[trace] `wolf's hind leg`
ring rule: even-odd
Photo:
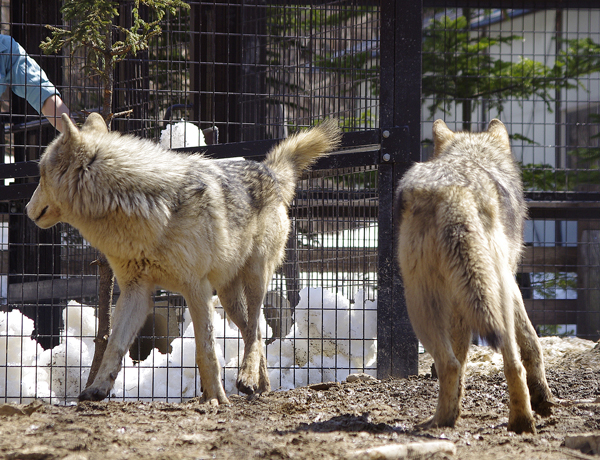
[[[244,356],[238,376],[237,385],[239,390],[249,394],[266,392],[271,390],[259,323],[261,307],[272,273],[268,273],[265,267],[260,263],[249,264],[249,269],[244,271],[243,280],[248,316],[248,322],[244,336],[245,345]]]
[[[543,356],[540,342],[534,329],[527,315],[522,298],[521,294],[515,281],[513,288],[514,317],[516,338],[520,351],[521,359],[527,374],[527,385],[529,389],[531,404],[533,409],[541,416],[550,416],[555,403],[546,379]]]
[[[227,314],[240,330],[244,341],[244,356],[238,373],[237,386],[240,391],[250,395],[270,391],[270,384],[265,357],[262,346],[260,330],[258,324],[260,309],[266,289],[266,285],[259,277],[252,274],[244,274],[244,281],[240,276],[223,288],[219,289],[219,297]]]
[[[196,360],[199,370],[203,392],[202,400],[212,404],[229,404],[221,382],[221,368],[217,359],[212,321],[214,309],[211,301],[212,293],[212,288],[208,280],[202,280],[197,288],[183,294],[188,303],[194,329],[196,348]]]
[[[501,275],[500,294],[503,298],[504,310],[505,332],[502,344],[502,352],[505,372],[509,393],[509,415],[508,430],[519,434],[524,432],[535,433],[535,426],[526,379],[526,372],[519,355],[514,325],[515,315],[513,303],[515,293],[512,285],[516,284],[509,270],[505,270]]]
[[[438,343],[436,348],[431,353],[434,359],[439,382],[439,392],[436,411],[433,417],[417,426],[420,428],[441,427],[453,427],[460,413],[460,397],[461,365],[459,361],[452,352],[449,340],[444,340],[444,343]]]
[[[529,398],[529,392],[526,383],[526,373],[522,364],[519,359],[515,339],[507,334],[503,343],[502,351],[506,378],[509,391],[509,417],[508,430],[513,431],[519,434],[524,432],[535,433],[535,426]]]
[[[460,365],[458,385],[458,410],[460,415],[460,408],[464,390],[465,369],[467,360],[468,353],[472,339],[472,331],[470,325],[466,322],[455,318],[451,323],[451,341],[454,354]]]
[[[98,401],[104,399],[111,390],[121,368],[123,358],[139,332],[152,308],[151,298],[152,284],[136,283],[125,283],[116,305],[112,320],[113,328],[97,375],[92,384],[79,395],[79,401],[90,400]]]
[[[431,426],[446,426],[453,427],[460,414],[460,408],[463,389],[464,369],[471,336],[471,330],[457,323],[445,328],[450,332],[449,338],[446,331],[441,339],[433,348],[432,355],[434,359],[440,386],[436,413],[430,422]]]
[[[412,323],[416,333],[425,348],[433,357],[439,381],[439,393],[436,412],[432,418],[417,426],[423,428],[447,426],[453,427],[460,413],[460,402],[462,391],[463,370],[471,336],[470,328],[461,327],[461,322],[451,319],[453,315],[450,305],[443,304],[438,295],[428,295],[423,287],[412,289],[407,282],[406,287],[407,299],[413,302],[407,302]]]

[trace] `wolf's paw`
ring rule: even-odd
[[[556,405],[553,399],[549,399],[551,400],[532,401],[532,407],[535,412],[539,415],[543,417],[548,417],[552,415],[553,409]]]
[[[89,387],[80,393],[78,397],[78,401],[100,401],[104,399],[108,396],[108,391],[99,388]]]
[[[239,391],[244,393],[248,395],[253,395],[259,392],[259,386],[256,380],[257,379],[245,377],[240,375],[236,383],[236,386]]]
[[[548,387],[544,385],[538,385],[536,386],[530,387],[530,396],[532,409],[538,414],[543,417],[547,417],[553,414],[553,409],[556,404],[550,391]]]
[[[251,373],[240,371],[236,384],[238,390],[250,396],[267,392],[271,390],[270,380],[266,372],[259,372]]]
[[[442,427],[455,427],[456,418],[447,419],[441,420],[438,417],[434,416],[422,422],[415,425],[415,429],[421,430],[425,430],[433,428]]]
[[[211,397],[203,394],[200,400],[201,403],[205,403],[211,406],[215,407],[221,405],[225,405],[230,404],[229,400],[228,399],[224,394],[219,396]]]
[[[417,430],[427,430],[435,427],[438,426],[434,424],[434,417],[430,417],[430,418],[422,422],[416,424],[414,428]]]
[[[530,433],[535,434],[536,432],[534,418],[525,414],[522,414],[518,416],[509,416],[508,430],[517,433],[515,434]]]

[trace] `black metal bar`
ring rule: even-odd
[[[225,144],[210,145],[201,148],[201,151],[208,156],[221,159],[236,157],[244,157],[247,159],[261,160],[281,139],[269,139],[265,140],[242,142],[233,142]],[[379,144],[381,140],[379,130],[371,130],[367,131],[360,131],[348,133],[344,133],[342,139],[340,147],[342,149],[363,146],[375,145]],[[194,153],[200,150],[196,147],[192,148],[181,148],[176,150],[180,152],[185,152]]]
[[[37,128],[50,126],[50,121],[47,119],[40,116],[33,115],[25,117],[33,120],[21,123],[15,123],[16,114],[14,115],[12,120],[13,124],[7,124],[3,130],[7,133],[9,132],[13,134],[20,133]],[[23,116],[18,118],[24,118]]]
[[[27,162],[9,163],[0,163],[0,179],[15,178],[31,177],[35,177],[39,176],[39,165],[37,161],[25,161]]]
[[[354,151],[346,153],[344,152],[337,153],[320,159],[313,165],[312,170],[319,170],[367,166],[379,164],[379,149],[372,149],[359,152]]]
[[[397,3],[395,18],[395,26],[397,31],[394,62],[396,69],[394,82],[396,86],[394,102],[394,126],[407,127],[408,132],[401,130],[402,139],[406,138],[402,144],[407,151],[402,158],[408,158],[408,162],[394,164],[394,185],[413,163],[421,160],[421,87],[422,77],[421,73],[422,61],[421,51],[422,41],[422,25],[423,9],[422,0],[416,1]],[[392,333],[395,338],[392,351],[392,376],[418,375],[418,341],[410,323],[404,298],[404,293],[397,264],[394,264],[394,299],[397,306],[397,318],[393,325]]]
[[[600,202],[573,201],[569,202],[560,201],[534,202],[531,201],[527,203],[529,209],[528,213],[529,219],[544,219],[573,220],[600,219]]]
[[[373,149],[358,152],[354,151],[346,153],[342,152],[331,155],[331,156],[319,159],[312,168],[313,171],[374,165],[378,164],[379,150]],[[17,184],[12,184],[4,187],[0,186],[0,201],[8,201],[20,199],[29,199],[32,195],[37,185],[37,180],[35,183]],[[29,171],[28,175],[23,174],[15,176],[4,176],[7,177],[39,177],[39,172]],[[259,161],[264,158],[264,154],[248,155],[245,158]],[[242,155],[230,155],[233,157]],[[228,155],[222,158],[230,158]],[[4,177],[0,176],[0,179]]]
[[[487,9],[491,8],[500,9],[516,8],[523,9],[546,9],[579,8],[597,8],[598,4],[597,0],[520,0],[517,2],[508,2],[505,0],[465,0],[450,2],[446,0],[423,0],[423,6],[429,8],[449,8],[453,7],[468,8],[476,8]]]
[[[210,5],[202,3],[199,7],[199,17],[194,20],[199,21],[201,36],[198,45],[194,52],[201,58],[195,77],[200,93],[197,103],[200,121],[216,123],[224,143],[236,142],[240,140],[240,79],[242,43],[241,24],[241,11],[243,7],[242,2],[236,3],[219,0]]]
[[[548,202],[550,201],[555,202],[561,201],[562,202],[595,202],[600,203],[600,192],[588,191],[590,192],[582,191],[547,191],[531,192],[532,191],[524,193],[526,199],[531,201]]]
[[[393,267],[387,260],[389,255],[393,253],[393,234],[392,230],[393,220],[392,216],[393,204],[393,164],[380,165],[378,172],[379,195],[378,242],[378,272],[377,343],[377,377],[383,379],[393,375],[392,364],[392,349],[394,340],[392,329],[392,321],[394,320]],[[381,88],[380,93],[380,125],[388,127],[394,126],[394,90],[395,68],[393,64],[395,42],[395,12],[396,4],[395,0],[384,0],[381,5],[381,33],[380,54],[381,58],[380,71]]]
[[[326,5],[332,3],[331,0],[309,0],[311,1],[299,2],[293,2],[294,5],[304,5],[317,6]],[[380,4],[380,0],[356,0],[351,3],[362,6],[376,6]],[[281,5],[286,6],[290,5],[290,0],[269,0],[268,5]]]
[[[12,184],[8,186],[0,187],[0,202],[4,201],[8,201],[29,199],[33,194],[38,183],[26,183],[24,184]]]
[[[379,170],[378,283],[378,378],[403,377],[418,373],[418,342],[409,321],[399,272],[395,257],[395,231],[393,225],[393,202],[395,185],[411,163],[420,159],[420,130],[421,40],[422,5],[420,1],[399,3],[393,0],[381,1],[381,66],[380,127],[382,132],[381,149],[381,162]]]

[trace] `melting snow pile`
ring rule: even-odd
[[[596,344],[592,341],[576,338],[578,337],[541,337],[540,340],[544,357],[545,367],[553,367],[559,365],[567,354],[578,355],[593,348]],[[469,362],[467,365],[467,373],[491,375],[503,371],[503,363],[501,353],[495,352],[489,347],[483,347],[475,346],[471,348],[469,355]]]
[[[585,352],[590,350],[596,346],[595,342],[574,337],[541,337],[540,339],[546,368],[558,366],[563,362],[566,356],[578,356]],[[478,346],[472,345],[469,351],[466,368],[466,375],[493,375],[503,372],[503,361],[501,353],[495,351],[491,348],[487,346]],[[426,352],[421,359],[419,365],[421,374],[429,373],[434,359]]]
[[[181,121],[177,123],[167,125],[165,129],[161,131],[160,144],[161,146],[168,149],[172,149],[186,147],[193,147],[204,146],[206,145],[203,132],[195,125],[188,122]]]
[[[95,324],[94,309],[71,302],[63,314],[65,328],[61,335],[61,344],[50,350],[45,350],[31,337],[34,327],[34,322],[16,310],[0,314],[0,397],[6,397],[9,402],[18,402],[21,394],[24,402],[37,397],[57,402],[57,398],[64,400],[65,396],[70,396],[86,382],[94,351]]]
[[[295,310],[295,324],[286,338],[276,340],[265,347],[272,388],[288,389],[322,381],[340,381],[353,372],[365,372],[376,375],[376,301],[365,300],[363,290],[356,293],[354,302],[321,288],[305,288],[300,293],[300,301]],[[30,337],[34,328],[34,322],[16,310],[0,314],[0,397],[15,402],[39,397],[53,402],[60,402],[77,396],[86,384],[94,352],[95,318],[93,309],[71,301],[63,313],[65,327],[59,345],[50,350],[44,350]],[[183,335],[171,341],[172,351],[168,354],[162,354],[155,348],[143,362],[135,364],[127,353],[111,394],[118,398],[159,399],[177,400],[201,394],[199,377],[195,364],[195,344],[190,316],[186,310],[182,327]],[[243,351],[243,342],[236,326],[224,319],[223,311],[215,297],[215,311],[213,320],[217,342],[217,355],[224,370],[225,388],[227,393],[235,392],[235,382]],[[263,337],[271,337],[270,329],[261,314],[260,326]]]
[[[377,322],[376,301],[364,300],[364,291],[358,291],[352,304],[342,295],[336,295],[324,289],[306,288],[300,292],[300,301],[295,310],[295,323],[292,330],[285,339],[276,341],[267,347],[267,358],[268,366],[278,368],[270,372],[271,387],[287,389],[323,381],[342,381],[351,373],[364,372],[376,376],[376,336]]]
[[[287,337],[275,340],[266,347],[266,354],[272,388],[288,389],[324,381],[343,381],[350,373],[363,372],[376,376],[376,301],[365,300],[363,291],[357,291],[353,303],[341,295],[319,288],[305,288],[300,293],[300,301],[295,310],[295,323]],[[16,310],[8,313],[0,313],[0,397],[10,402],[28,401],[37,397],[56,403],[76,398],[86,383],[93,356],[96,321],[93,308],[70,302],[63,314],[65,327],[59,345],[50,350],[44,350],[30,337],[34,328],[34,322]],[[195,345],[190,317],[186,310],[182,326],[182,335],[171,342],[172,350],[169,354],[162,354],[155,348],[143,362],[134,363],[127,353],[112,393],[116,398],[163,399],[174,401],[199,395],[201,386],[195,363]],[[222,367],[226,393],[236,392],[235,381],[243,350],[243,343],[236,327],[225,319],[222,308],[215,297],[214,325],[218,357]],[[578,357],[595,346],[594,342],[575,338],[541,337],[546,365],[550,367],[558,365],[571,355],[577,361]],[[488,347],[472,346],[467,367],[467,374],[491,375],[503,371],[502,356]],[[421,373],[429,372],[432,359],[425,353],[420,358]],[[263,337],[271,337],[271,330],[261,315],[260,326]]]

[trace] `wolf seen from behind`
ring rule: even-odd
[[[523,228],[526,211],[520,171],[512,156],[507,131],[502,122],[494,118],[483,133],[452,132],[441,119],[433,125],[434,157],[426,162],[415,164],[400,180],[395,199],[395,214],[397,234],[397,256],[403,280],[408,314],[417,336],[434,360],[439,380],[439,395],[436,414],[421,427],[454,426],[459,415],[466,361],[473,331],[479,334],[493,347],[501,350],[509,393],[509,414],[508,429],[517,433],[536,431],[532,408],[542,416],[550,415],[553,406],[551,393],[546,380],[541,346],[534,329],[528,318],[515,276],[523,245]]]
[[[251,395],[271,390],[258,322],[261,304],[274,271],[282,261],[290,226],[288,211],[299,177],[315,160],[336,148],[341,136],[336,121],[329,120],[310,130],[301,132],[282,141],[269,152],[263,162],[240,160],[212,160],[200,154],[183,154],[165,149],[152,141],[109,131],[100,115],[92,113],[80,130],[64,115],[65,131],[48,146],[40,161],[40,182],[27,207],[28,216],[40,227],[48,228],[61,221],[71,224],[95,247],[104,253],[114,272],[121,291],[113,316],[111,335],[96,378],[79,396],[79,400],[101,400],[108,395],[121,368],[122,360],[152,309],[151,295],[157,285],[185,296],[193,322],[196,348],[196,361],[200,375],[204,400],[212,404],[228,403],[228,399],[221,383],[221,370],[216,355],[212,321],[213,308],[211,300],[214,287],[229,318],[238,326],[244,341],[244,354],[237,380],[237,389]]]

